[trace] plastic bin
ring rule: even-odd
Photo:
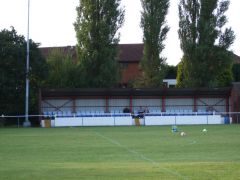
[[[44,127],[47,128],[51,128],[51,120],[49,119],[45,119],[44,122]]]
[[[135,117],[134,120],[135,120],[135,124],[136,126],[140,126],[140,121],[139,117]]]
[[[224,124],[230,124],[230,118],[227,116],[225,116],[224,119]]]

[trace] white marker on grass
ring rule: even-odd
[[[186,133],[185,132],[181,132],[180,135],[182,136],[186,136]]]

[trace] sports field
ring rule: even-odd
[[[207,125],[205,126],[179,126],[177,127],[188,134],[183,137],[178,133],[171,133],[171,126],[139,127],[107,127],[63,128],[48,129],[38,128],[0,129],[0,179],[7,180],[39,180],[84,179],[137,179],[135,180],[144,179],[200,179],[233,180],[240,179],[240,125]],[[202,132],[202,128],[206,128],[208,132]]]

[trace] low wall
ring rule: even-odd
[[[159,125],[174,125],[172,124],[181,125],[190,125],[207,124],[222,124],[224,123],[222,118],[221,115],[202,115],[198,116],[192,115],[188,115],[190,116],[145,116],[145,124],[146,126]]]
[[[133,125],[133,120],[131,115],[130,114],[128,115],[103,115],[89,116],[91,115],[76,117],[55,117],[55,119],[53,120],[51,120],[51,126],[54,127],[66,127],[89,126],[129,126]],[[45,124],[46,124],[44,120],[42,122],[42,127],[46,127]]]
[[[51,127],[67,127],[88,126],[129,126],[136,125],[135,122],[134,118],[129,114],[130,115],[124,115],[118,114],[120,115],[104,115],[92,116],[70,117],[55,117],[55,119],[51,121]],[[209,124],[224,124],[224,119],[220,116],[222,115],[166,115],[154,115],[148,114],[143,118],[139,119],[140,125],[152,126],[159,125],[188,125]],[[44,120],[42,122],[42,127],[46,127],[46,124]]]

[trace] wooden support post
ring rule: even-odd
[[[107,95],[105,98],[105,112],[108,113],[109,111],[109,97]]]
[[[162,98],[162,112],[166,112],[166,97],[164,95]]]
[[[198,108],[197,110],[197,98],[198,97],[194,96],[194,103],[193,112],[197,112]]]
[[[227,95],[226,100],[226,111],[228,114],[229,110],[229,97]]]
[[[74,97],[72,100],[73,104],[72,109],[72,113],[76,113],[76,99]]]
[[[134,111],[133,110],[132,103],[133,98],[134,97],[130,96],[129,103],[130,112]]]

